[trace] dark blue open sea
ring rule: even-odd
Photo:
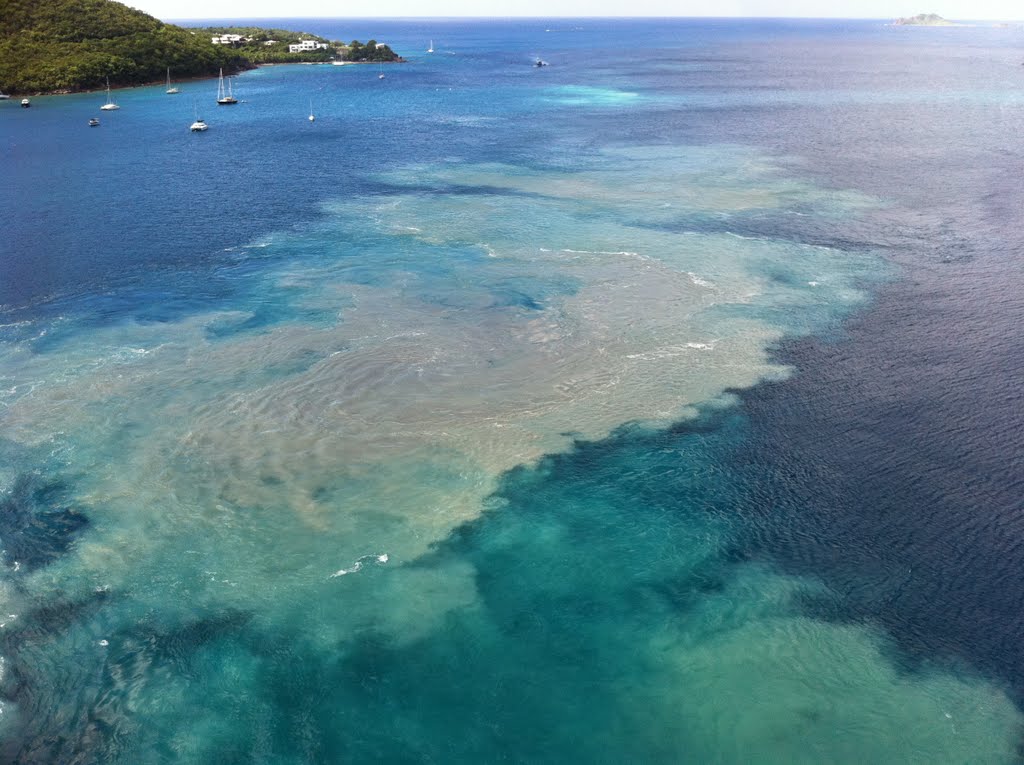
[[[384,40],[409,60],[400,66],[266,66],[235,78],[236,107],[215,106],[215,80],[118,91],[119,112],[102,112],[99,92],[0,104],[0,762],[29,764],[270,763],[1020,763],[1024,757],[1024,37],[1021,27],[901,28],[870,21],[620,20],[278,20],[259,22],[343,39]],[[197,113],[211,125],[204,135],[187,130]]]

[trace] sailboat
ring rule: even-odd
[[[208,130],[208,125],[198,115],[197,105],[194,100],[195,121],[191,124],[190,129],[191,132],[202,132]]]
[[[220,105],[232,105],[237,103],[237,99],[234,98],[231,89],[231,84],[229,79],[226,93],[225,90],[223,70],[221,68],[219,78],[217,104]]]
[[[315,117],[313,113],[312,105],[312,101],[310,99],[310,113],[307,119],[311,122],[315,121]]]
[[[107,101],[100,109],[105,111],[116,110],[120,108],[113,100],[111,94],[109,82],[109,76],[106,81]]]
[[[380,64],[380,72],[378,76],[378,79],[382,80],[386,77],[383,71],[383,61],[381,61]]]
[[[178,94],[180,90],[176,87],[172,87],[171,83],[170,74],[170,70],[168,67],[167,72],[167,88],[165,92],[168,94]]]
[[[430,45],[426,52],[429,53],[433,53],[434,51],[432,39],[430,41]]]

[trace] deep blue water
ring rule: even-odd
[[[1019,762],[1024,700],[1021,327],[1024,214],[1020,29],[896,29],[877,22],[750,20],[279,20],[258,22],[340,38],[385,40],[410,63],[385,67],[269,66],[236,79],[237,108],[214,107],[215,82],[185,83],[175,98],[154,87],[119,93],[120,112],[99,114],[97,94],[33,99],[33,109],[0,109],[4,224],[0,266],[3,592],[3,760],[14,762]],[[212,126],[203,136],[187,133],[197,107]]]

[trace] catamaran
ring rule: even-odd
[[[228,82],[227,89],[225,92],[223,69],[221,69],[219,78],[217,104],[220,105],[232,105],[237,103],[237,99],[233,97],[230,80]]]
[[[198,115],[197,105],[194,100],[194,108],[195,120],[190,127],[190,131],[195,132],[202,132],[207,130],[208,128],[207,124]]]
[[[168,94],[178,94],[180,90],[176,87],[172,87],[171,82],[170,74],[170,70],[168,67],[167,72],[167,88],[165,92]]]
[[[107,101],[100,109],[105,111],[118,110],[120,107],[113,101],[109,83],[109,76],[106,81]]]

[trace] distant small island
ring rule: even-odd
[[[932,26],[960,26],[953,22],[949,21],[934,13],[920,14],[912,17],[900,18],[894,20],[893,25]]]

